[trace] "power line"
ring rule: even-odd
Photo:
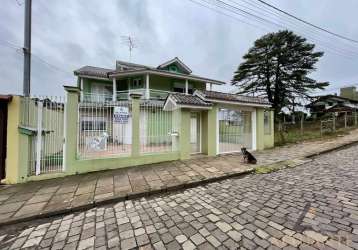
[[[50,67],[58,71],[67,74],[71,74],[72,76],[72,72],[70,71],[65,70],[49,62],[37,55],[33,53],[31,53],[34,59],[41,62],[49,67]],[[22,54],[22,52],[23,48],[17,45],[16,44],[6,40],[2,40],[1,38],[0,43],[0,45],[13,49],[17,52],[17,53]]]
[[[243,10],[235,6],[229,4],[225,2],[218,0],[214,0],[215,3],[211,2],[209,2],[206,0],[200,0],[206,3],[231,12],[237,15],[244,16],[242,17],[249,18],[253,18],[258,22],[264,25],[268,23],[275,26],[286,29],[286,27],[281,24],[276,23],[269,20],[260,16],[253,14],[248,11]],[[314,38],[310,37],[310,40],[314,41],[318,41],[319,43],[318,45],[322,47],[327,49],[329,51],[338,55],[352,60],[357,59],[351,55],[352,52],[347,53],[344,51],[340,51],[336,48],[333,48],[328,45],[324,42],[316,38]],[[303,32],[304,36],[308,36]],[[320,44],[325,44],[323,45]]]
[[[259,12],[261,16],[262,14],[266,16],[268,16],[266,14],[272,15],[275,17],[279,18],[283,21],[295,26],[296,28],[300,29],[304,29],[304,32],[309,32],[312,37],[316,37],[322,34],[322,38],[329,41],[333,38],[328,34],[323,32],[318,34],[316,29],[291,19],[291,18],[281,13],[271,9],[271,8],[265,5],[262,5],[258,2],[249,1],[245,0],[240,0],[240,1],[264,12]],[[357,48],[353,44],[349,43],[344,44],[351,48],[344,48],[350,53],[358,53]],[[228,0],[231,2],[239,4],[232,0]],[[240,5],[246,8],[249,8],[244,5]],[[333,42],[335,42],[333,45],[336,45],[336,41],[331,41]],[[345,42],[347,41],[343,41],[341,42]]]
[[[324,28],[318,26],[314,24],[304,20],[289,13],[262,0],[256,0],[258,1],[282,13],[283,13],[288,16],[315,28],[340,38],[351,42],[358,43],[358,41],[347,37],[330,31]]]
[[[260,15],[254,14],[250,12],[237,7],[229,4],[225,2],[220,0],[215,0],[218,2],[234,9],[240,11],[240,12],[255,18],[260,20],[261,21],[267,22],[276,26],[286,29],[286,27],[279,23],[273,22],[271,20],[265,18]],[[316,38],[312,38],[311,36],[311,40],[316,40],[322,44],[325,44],[325,42],[323,42]],[[336,48],[333,48],[326,45],[326,47],[332,50],[335,50],[339,52]],[[356,59],[350,55],[352,54],[347,54],[346,57],[352,59]],[[358,53],[358,52],[349,52],[352,53]],[[232,2],[236,3],[237,2],[231,1]],[[307,36],[306,33],[305,36]],[[344,51],[343,52],[344,54]]]
[[[326,37],[324,41],[318,37],[317,36],[317,31],[308,30],[302,31],[300,29],[301,27],[296,23],[290,20],[282,20],[288,22],[292,25],[297,29],[298,27],[298,33],[302,34],[310,40],[318,42],[318,45],[325,45],[328,49],[332,50],[338,54],[346,57],[352,59],[356,59],[356,58],[352,56],[352,52],[358,56],[358,51],[352,50],[348,48],[345,48],[341,47],[339,48],[335,47],[331,47],[335,45],[336,44],[330,44]],[[233,3],[234,3],[239,6],[243,7],[255,12],[259,13],[260,16],[268,17],[268,18],[272,17],[267,16],[266,13],[272,14],[276,17],[281,18],[282,18],[278,13],[274,13],[265,9],[259,8],[261,7],[256,6],[251,3],[244,0],[240,0],[265,12],[267,12],[265,13],[256,11],[243,5],[241,5],[236,2],[232,0],[228,0]],[[310,34],[309,35],[305,32],[309,32]],[[285,25],[289,27],[288,25],[284,23]]]
[[[212,8],[206,5],[199,2],[198,1],[200,0],[188,0],[198,5],[202,6],[211,10],[229,17],[241,22],[243,22],[242,20],[235,17],[231,15],[229,15],[224,11],[219,11],[218,9]],[[223,5],[219,6],[218,4],[214,4],[211,2],[207,2],[210,0],[201,0],[201,1],[219,8],[225,10],[229,11],[235,14],[239,14],[237,12],[232,9],[224,7]],[[341,56],[347,58],[352,59],[356,59],[356,57],[353,57],[347,54],[343,51],[340,52],[335,50],[337,48],[331,48],[332,51]],[[322,90],[322,92],[331,91],[335,89],[339,89],[339,87],[337,88],[331,88]],[[264,29],[266,30],[268,29],[258,26],[255,25],[256,28]],[[251,23],[244,22],[244,23],[252,25]],[[260,23],[267,24],[265,23],[259,21]],[[229,1],[234,2],[233,0],[229,0]],[[318,40],[316,37],[315,40]],[[320,41],[321,43],[323,42],[321,41]],[[220,0],[215,0],[218,1]],[[324,47],[326,46],[321,46]],[[244,1],[246,0],[242,0]]]
[[[243,23],[251,26],[258,29],[266,31],[266,32],[269,31],[269,30],[263,27],[258,26],[251,23],[245,21],[234,16],[230,15],[229,15],[223,11],[221,11],[217,9],[211,7],[196,1],[197,0],[188,0],[198,5],[206,8],[223,15],[231,18],[237,21],[239,21]]]

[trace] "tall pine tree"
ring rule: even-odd
[[[297,99],[311,97],[312,90],[319,89],[323,89],[330,84],[327,82],[319,82],[309,77],[309,74],[316,70],[315,65],[324,52],[314,52],[315,45],[307,42],[305,38],[299,36],[288,30],[267,34],[255,41],[254,45],[243,58],[244,62],[240,64],[238,68],[234,73],[232,84],[238,86],[240,90],[239,93],[248,94],[265,97],[271,102],[276,115],[280,112],[283,107],[292,108],[293,105],[297,105]]]

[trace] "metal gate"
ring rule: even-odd
[[[241,149],[241,147],[245,147],[251,150],[252,146],[252,129],[251,112],[247,111],[236,110],[228,109],[219,109],[218,118],[219,136],[218,153],[224,153],[239,152]]]
[[[21,103],[21,125],[22,129],[26,131],[30,137],[29,168],[29,175],[38,175],[47,173],[62,172],[64,167],[63,161],[64,137],[65,103],[65,99],[62,97],[41,97],[39,98],[22,98]]]

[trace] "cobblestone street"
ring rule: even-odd
[[[11,226],[5,226],[0,229],[0,249],[38,248],[45,249],[104,249],[108,248],[119,249],[130,249],[134,248],[147,249],[257,249],[358,249],[358,145],[349,148],[323,155],[304,165],[264,175],[253,175],[214,183],[180,192],[123,202],[96,208],[83,212]]]

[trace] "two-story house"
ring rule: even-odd
[[[208,145],[210,138],[216,137],[216,154],[240,151],[242,146],[255,150],[273,146],[273,117],[269,109],[271,105],[268,101],[261,98],[211,91],[213,85],[224,85],[225,82],[195,75],[189,67],[176,57],[155,67],[121,61],[116,61],[115,69],[108,69],[89,66],[82,67],[74,72],[78,79],[78,86],[81,90],[81,101],[86,103],[115,102],[129,100],[132,94],[140,95],[141,99],[159,103],[163,110],[170,111],[178,109],[191,110],[190,123],[190,133],[191,153],[200,153],[209,154]],[[87,120],[80,121],[84,130],[105,131],[111,141],[126,145],[131,143],[131,137],[116,140],[116,133],[130,134],[131,118],[129,117],[127,126],[116,130],[112,118],[95,121]],[[172,131],[167,131],[173,124],[162,124],[163,120],[154,121],[148,118],[142,120],[146,122],[145,130],[155,130],[162,134],[160,143],[170,139],[167,135]],[[208,116],[208,110],[215,111],[215,120]],[[216,127],[214,136],[209,128]],[[149,117],[154,111],[142,114]],[[149,137],[148,142],[154,144]]]

